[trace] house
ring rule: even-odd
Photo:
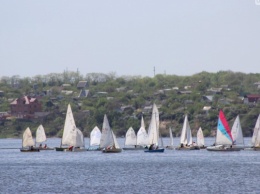
[[[83,89],[88,87],[88,82],[86,81],[79,81],[77,85],[77,89]]]
[[[146,106],[144,107],[142,112],[145,114],[146,113],[151,113],[152,112],[152,108],[153,106],[151,104],[150,106]]]
[[[81,90],[78,97],[80,98],[81,97],[87,97],[89,93],[89,90],[81,89]]]
[[[96,92],[96,93],[94,96],[93,94],[93,98],[102,97],[107,97],[108,93],[109,92]]]
[[[181,94],[191,94],[193,92],[191,91],[187,91],[189,90],[185,91],[179,91],[176,93]]]
[[[213,94],[221,94],[222,92],[222,88],[211,88],[206,91]]]
[[[260,102],[260,94],[251,94],[244,96],[244,104],[255,104]]]
[[[121,88],[116,88],[116,91],[119,92],[124,92],[126,89],[126,87],[119,87]]]
[[[73,93],[73,91],[69,90],[62,90],[61,93],[67,95],[72,95]]]
[[[214,97],[215,96],[209,95],[207,96],[202,96],[202,100],[206,102],[212,102]]]
[[[15,116],[20,118],[31,117],[33,116],[35,112],[40,112],[42,111],[42,107],[40,102],[39,102],[37,98],[32,98],[29,96],[23,96],[25,97],[18,98],[13,101],[10,103],[11,113],[12,116]]]

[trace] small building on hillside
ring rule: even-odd
[[[253,104],[260,103],[260,94],[250,94],[245,96],[244,97],[244,103],[247,104]]]
[[[32,98],[29,96],[23,96],[25,97],[18,98],[13,101],[10,103],[11,115],[16,117],[23,118],[33,117],[35,112],[40,112],[42,111],[42,107],[40,102],[39,102],[37,98]]]
[[[77,89],[84,89],[88,87],[88,82],[86,81],[79,81],[77,85]]]

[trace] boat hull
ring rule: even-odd
[[[260,151],[260,147],[253,147],[249,148],[244,148],[244,150],[251,151]]]
[[[144,151],[144,152],[149,153],[160,153],[164,152],[165,149],[163,148],[158,148],[160,149],[149,150],[149,149]]]
[[[57,147],[54,149],[57,151],[64,151],[69,148]]]
[[[36,148],[30,149],[21,148],[20,151],[23,152],[39,152],[40,150]]]
[[[122,149],[121,148],[117,148],[107,149],[106,148],[101,151],[104,153],[118,153],[122,152]]]
[[[44,148],[42,148],[38,147],[38,149],[42,151],[43,150],[47,150],[45,151],[50,150],[54,150],[54,148],[48,148],[50,147]]]
[[[209,151],[220,151],[225,152],[226,151],[230,152],[231,151],[239,151],[243,148],[230,147],[226,147],[221,145],[219,146],[212,146],[205,148]]]
[[[126,147],[122,149],[125,150],[130,150],[128,151],[135,150],[145,150],[147,148],[141,147],[129,148]]]
[[[178,147],[174,149],[176,150],[200,150],[200,147],[198,146],[193,146],[191,147]]]

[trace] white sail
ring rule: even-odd
[[[183,125],[180,141],[180,143],[184,145],[191,145],[192,143],[192,138],[191,129],[189,124],[187,115],[185,115],[184,123]]]
[[[37,128],[36,133],[36,143],[41,143],[46,141],[47,139],[46,140],[46,135],[44,129],[42,125],[41,125]]]
[[[68,138],[68,143],[69,141],[68,145],[76,147],[84,147],[84,137],[82,132],[77,128],[74,129],[74,127],[70,132]]]
[[[74,144],[73,139],[71,136],[72,135],[74,135],[75,137],[76,131],[76,127],[73,115],[70,104],[69,103],[67,110],[65,122],[63,133],[62,140],[62,145],[70,145]],[[74,132],[75,134],[73,134]]]
[[[172,130],[170,126],[169,130],[170,138],[170,146],[173,146],[173,139]]]
[[[131,126],[126,133],[125,138],[125,145],[128,146],[132,146],[137,145],[137,138],[134,130]]]
[[[105,148],[109,146],[113,146],[114,143],[112,134],[111,129],[106,115],[105,113],[103,121],[102,132],[100,142],[100,148]]]
[[[77,132],[76,141],[75,147],[85,147],[84,136],[82,132],[82,131],[77,128]]]
[[[205,145],[204,137],[203,132],[201,128],[201,126],[197,132],[197,145],[200,146],[200,147]]]
[[[137,145],[146,146],[149,144],[148,141],[148,136],[146,131],[144,127],[143,129],[142,125],[141,127],[138,131],[137,134]]]
[[[113,143],[114,141],[113,146],[114,144],[115,148],[120,149],[120,147],[117,141],[116,137],[113,132],[114,131],[111,131],[113,138]]]
[[[23,134],[22,147],[25,147],[34,146],[34,142],[31,131],[29,127],[27,127],[27,128],[24,132]]]
[[[260,145],[260,131],[259,133],[260,127],[260,113],[259,115],[254,128],[254,131],[252,139],[252,145],[256,147],[259,147]]]
[[[96,125],[92,131],[91,130],[90,137],[90,146],[98,146],[100,145],[101,133],[100,129],[99,129]]]
[[[153,144],[158,145],[159,143],[159,112],[157,107],[154,103],[153,106],[153,107],[151,119],[149,127],[148,134],[149,145]]]
[[[145,130],[145,125],[144,120],[142,115],[141,124],[141,128],[142,126]]]
[[[234,144],[239,145],[244,145],[244,140],[241,126],[239,116],[237,116],[232,127],[231,132],[233,139]]]

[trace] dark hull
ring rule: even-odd
[[[37,148],[40,150],[54,150],[54,148],[50,148],[46,147],[48,148]]]
[[[21,148],[20,151],[23,152],[39,152],[40,150],[36,148],[31,149],[27,149]]]
[[[111,149],[106,149],[106,148],[101,151],[104,153],[118,153],[122,152],[122,149],[118,148],[120,149],[115,148]]]
[[[192,147],[178,147],[174,149],[176,150],[200,150],[200,147],[198,146],[194,146]]]
[[[58,151],[64,151],[69,148],[56,147],[55,150]]]
[[[150,153],[160,153],[164,152],[164,148],[158,148],[160,149],[148,150],[143,151],[147,153],[149,152]]]

